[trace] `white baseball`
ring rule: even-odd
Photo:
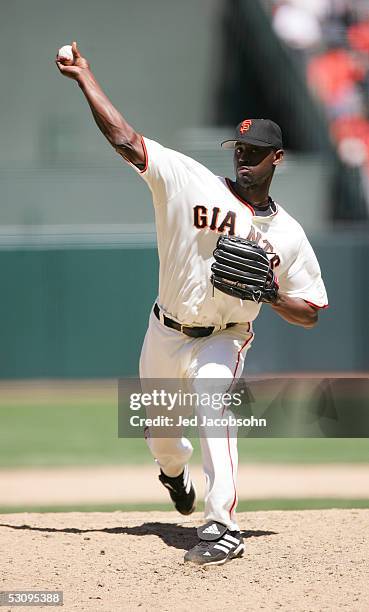
[[[58,52],[58,58],[64,60],[72,60],[73,62],[74,56],[73,58],[72,46],[70,45],[66,45],[62,47],[61,47]]]

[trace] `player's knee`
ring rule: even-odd
[[[226,380],[233,379],[233,373],[231,369],[227,366],[223,364],[213,363],[209,363],[200,367],[196,375],[196,379],[224,379]]]
[[[175,461],[179,461],[184,464],[188,462],[193,452],[193,447],[190,441],[183,437],[181,438],[172,438],[169,434],[167,438],[163,438],[147,435],[145,437],[148,446],[154,458],[158,460],[160,464],[167,462],[170,458],[174,458]]]
[[[206,394],[223,393],[229,388],[230,382],[233,378],[233,374],[227,366],[215,363],[209,363],[199,368],[197,374],[192,383],[194,392],[201,394],[208,393]]]

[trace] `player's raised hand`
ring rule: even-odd
[[[56,59],[56,64],[59,70],[63,75],[67,77],[78,81],[82,77],[83,73],[89,71],[89,64],[87,60],[83,57],[82,57],[77,45],[77,41],[74,41],[71,47],[73,58],[60,56],[58,52]]]

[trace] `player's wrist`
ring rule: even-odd
[[[84,68],[79,72],[76,78],[76,80],[81,89],[87,88],[90,85],[94,84],[95,80],[91,71],[89,68]]]
[[[271,306],[277,308],[283,305],[283,296],[278,290],[274,299],[271,303]]]

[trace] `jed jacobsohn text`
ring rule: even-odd
[[[266,419],[262,418],[257,418],[253,416],[249,417],[236,417],[228,413],[226,416],[216,417],[199,416],[195,415],[189,418],[185,418],[179,414],[177,419],[167,416],[159,415],[153,418],[147,418],[136,415],[130,417],[130,425],[134,427],[186,427],[190,426],[207,427],[221,427],[225,426],[250,427],[267,427]]]
[[[216,410],[221,410],[222,408],[237,407],[241,406],[242,400],[242,392],[228,393],[191,393],[180,390],[172,393],[163,389],[159,390],[154,389],[149,393],[130,393],[130,410],[138,410],[142,408],[151,406],[165,408],[169,411],[179,407],[196,407],[200,406],[205,407],[210,407]]]

